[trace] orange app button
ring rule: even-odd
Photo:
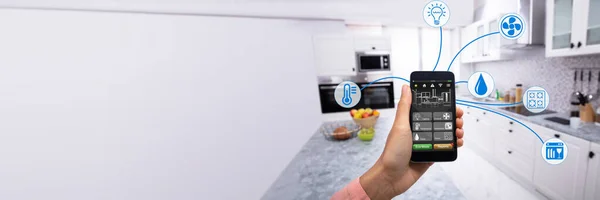
[[[437,150],[449,150],[453,149],[453,144],[451,143],[447,144],[434,144],[434,149]]]

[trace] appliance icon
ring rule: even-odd
[[[361,98],[361,92],[359,86],[355,83],[347,81],[344,81],[336,86],[335,88],[334,95],[335,100],[338,105],[344,108],[349,108],[353,107],[358,104]]]
[[[445,120],[449,120],[450,118],[450,114],[448,113],[444,113],[442,116],[443,119]]]
[[[568,156],[568,148],[566,143],[565,143],[561,140],[557,138],[551,138],[543,143],[541,150],[541,155],[544,160],[548,163],[553,165],[560,164],[564,161],[565,161]]]
[[[542,90],[529,90],[526,92],[527,98],[526,102],[526,107],[529,109],[543,109],[547,106],[546,103],[546,92]]]
[[[516,14],[508,14],[504,16],[501,19],[499,26],[503,37],[509,39],[515,39],[519,38],[522,34],[526,25],[522,22],[524,21],[522,17]]]
[[[433,27],[440,27],[446,24],[448,20],[450,15],[450,11],[445,3],[441,1],[432,1],[426,5],[423,10],[423,15],[425,22],[429,25]]]
[[[446,122],[448,123],[445,123],[445,129],[447,130],[451,130],[453,126],[454,125],[450,122]]]
[[[546,145],[546,160],[563,160],[564,158],[564,143],[562,142],[547,142]]]

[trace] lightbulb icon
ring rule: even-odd
[[[446,8],[441,4],[436,3],[432,3],[428,8],[429,9],[428,14],[428,16],[431,16],[434,20],[434,25],[440,25],[440,20],[441,18],[446,16],[446,12],[445,10]]]
[[[447,5],[442,1],[432,1],[424,5],[423,11],[423,15],[425,22],[429,25],[433,27],[440,27],[445,25],[449,19],[450,15],[450,11]]]

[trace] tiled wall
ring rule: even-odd
[[[571,95],[574,91],[574,70],[580,68],[593,68],[591,87],[587,81],[583,84],[583,91],[585,94],[590,93],[594,93],[598,87],[598,73],[600,70],[600,55],[581,56],[573,57],[547,58],[544,55],[544,51],[542,48],[533,50],[524,50],[520,55],[520,57],[512,60],[493,62],[480,63],[474,64],[472,70],[477,71],[485,71],[491,74],[494,78],[496,86],[502,92],[514,87],[518,83],[524,84],[524,90],[532,86],[539,86],[545,88],[548,92],[550,96],[550,103],[548,109],[562,112],[566,112],[570,110],[571,106],[569,102]],[[593,105],[598,107],[598,99],[596,99]],[[587,77],[587,70],[584,77]],[[577,88],[581,87],[578,84]]]

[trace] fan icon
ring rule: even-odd
[[[501,18],[500,25],[501,32],[503,36],[504,37],[508,39],[515,39],[519,38],[522,34],[525,27],[522,19],[519,15],[513,14],[508,14]]]

